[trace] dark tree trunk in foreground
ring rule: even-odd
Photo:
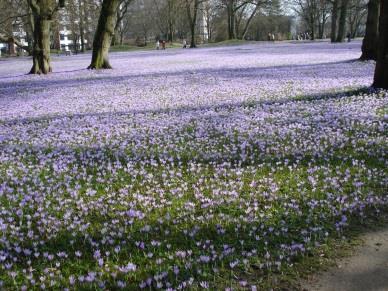
[[[386,0],[382,0],[380,4],[379,32],[378,49],[378,54],[375,72],[373,86],[377,88],[381,88],[388,89],[388,3]]]
[[[116,25],[117,10],[119,2],[118,0],[103,0],[102,6],[99,18],[97,27],[94,38],[93,45],[93,50],[91,63],[87,69],[111,69],[108,58],[109,49],[111,44],[114,33],[115,23]]]
[[[362,54],[360,58],[362,60],[376,60],[377,58],[378,31],[379,4],[379,0],[370,0],[368,4],[368,12],[365,37],[364,37],[362,45]]]
[[[336,40],[337,34],[337,30],[338,12],[338,0],[333,0],[333,3],[331,19],[331,42],[335,42]]]
[[[336,41],[339,42],[343,42],[345,37],[346,29],[346,20],[347,16],[348,4],[349,0],[342,0],[341,3],[340,15],[339,19],[338,28],[338,33]]]
[[[54,15],[58,8],[64,6],[64,1],[60,0],[58,6],[56,0],[28,0],[29,7],[31,10],[33,38],[33,47],[32,49],[33,65],[30,71],[30,74],[46,74],[51,72],[50,57],[50,25]]]

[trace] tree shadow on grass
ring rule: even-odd
[[[310,208],[309,199],[305,197],[298,201],[302,213],[289,209],[287,215],[280,209],[272,211],[270,216],[254,217],[239,224],[232,220],[213,221],[209,219],[200,221],[193,220],[191,216],[181,217],[179,211],[173,212],[169,209],[154,209],[147,220],[135,222],[134,227],[125,229],[125,234],[132,237],[121,244],[122,252],[113,262],[123,266],[130,260],[140,267],[145,261],[147,252],[153,252],[155,248],[150,245],[151,240],[163,240],[162,253],[191,250],[195,264],[204,251],[196,242],[209,240],[214,244],[216,252],[222,252],[225,245],[233,246],[238,253],[255,248],[259,251],[254,256],[258,263],[251,263],[254,268],[263,261],[267,251],[274,257],[281,249],[281,244],[289,246],[303,243],[302,231],[311,227],[323,227],[336,237],[335,224],[343,212],[317,207],[314,211],[318,218],[321,213],[326,213],[325,219],[312,219],[307,215]],[[305,152],[296,149],[271,153],[265,151],[250,163],[246,164],[240,160],[238,156],[223,155],[218,158],[202,158],[188,155],[185,159],[173,160],[174,166],[183,168],[192,163],[204,164],[213,167],[229,162],[237,167],[256,166],[260,164],[275,165],[279,162],[284,164],[286,159],[292,163],[298,161],[298,166],[307,167],[324,165],[331,169],[338,166],[355,167],[353,160],[361,160],[371,164],[371,168],[384,168],[383,149],[373,152],[377,155],[372,157],[369,153],[348,151],[338,144],[334,144],[323,152],[317,147]],[[93,256],[95,249],[113,252],[113,245],[101,243],[104,236],[100,231],[106,222],[115,232],[115,227],[111,222],[115,219],[125,219],[119,213],[129,209],[113,209],[104,214],[98,207],[91,203],[85,203],[92,209],[81,219],[94,224],[93,228],[72,235],[65,227],[47,240],[40,250],[50,252],[67,251],[71,257],[61,266],[65,270],[83,275],[92,270],[98,270],[97,263]],[[124,166],[129,162],[157,160],[159,155],[146,152],[135,154],[107,146],[103,147],[31,145],[27,144],[15,145],[4,142],[0,146],[1,152],[17,154],[19,146],[21,151],[33,156],[37,153],[48,154],[53,161],[59,159],[63,165],[63,157],[75,154],[77,158],[73,163],[80,167],[85,167],[93,164],[98,168],[119,160]],[[217,106],[180,108],[168,111],[179,117],[191,112],[224,108],[236,109],[242,107],[269,106],[286,105],[292,102],[319,102],[319,100],[333,100],[369,92],[370,88],[342,93],[306,96],[276,101],[255,103],[251,104],[241,103]],[[158,114],[166,111],[141,111],[69,116],[59,116],[33,120],[14,120],[0,123],[0,126],[26,125],[33,122],[39,123],[62,118],[82,118],[86,116],[97,116],[108,117],[116,114],[120,116],[143,114]],[[215,207],[213,213],[224,211],[232,216],[238,217],[245,214],[246,207],[240,209],[238,204],[226,203]],[[221,266],[223,279],[226,283],[230,271],[229,262],[235,260],[236,256],[226,256],[213,263],[217,267]],[[374,181],[364,187],[379,193],[383,193],[382,184]],[[273,234],[284,226],[284,221],[287,221],[288,235],[281,239]],[[194,268],[181,273],[182,280],[194,276],[202,280]],[[249,232],[254,225],[258,230],[262,224],[264,228],[258,233],[263,239],[258,241]],[[206,208],[196,207],[194,217],[205,216],[211,212]],[[271,205],[271,201],[260,200],[259,208],[264,211],[266,205]],[[32,261],[33,265],[44,267],[49,262],[37,260]],[[157,218],[163,218],[168,212],[172,219],[161,224]],[[191,237],[184,233],[183,228],[189,232],[199,226],[197,233]],[[146,223],[153,231],[146,234],[140,230]],[[72,254],[79,249],[84,255],[81,261]],[[145,241],[147,246],[143,250],[136,245],[135,241]],[[159,267],[151,267],[146,271],[153,275],[157,274]],[[137,288],[139,277],[129,282],[135,282],[132,288]],[[115,243],[119,244],[124,238],[114,238]],[[312,125],[318,130],[325,131],[323,127]],[[61,219],[61,214],[56,211],[52,213]],[[223,236],[219,234],[220,224],[224,232]],[[175,226],[171,221],[175,218],[179,219]],[[321,233],[322,237],[316,241],[324,241],[326,237]],[[213,265],[209,264],[208,272],[211,274]],[[307,255],[298,251],[295,256]],[[245,240],[244,248],[238,241]],[[350,194],[353,188],[349,188],[345,194]],[[30,247],[31,241],[26,241],[26,247]],[[162,231],[171,230],[168,236]],[[360,211],[364,211],[364,205],[360,205]],[[260,270],[260,277],[266,271]],[[168,198],[174,198],[172,192]],[[371,201],[371,208],[376,207]],[[205,264],[198,264],[203,269]],[[168,243],[171,249],[165,248]],[[288,179],[286,171],[284,179]],[[241,271],[236,269],[237,275]],[[151,131],[150,135],[157,134]],[[114,279],[109,278],[113,284]],[[357,211],[352,214],[357,216]]]
[[[241,160],[240,151],[233,154],[221,151],[224,142],[234,144],[238,149],[243,141],[224,140],[224,133],[213,128],[210,132],[206,132],[204,137],[198,139],[194,132],[187,137],[189,144],[194,144],[195,148],[178,147],[179,151],[163,152],[154,149],[142,139],[140,141],[143,145],[142,150],[133,151],[132,147],[120,148],[120,143],[115,146],[90,144],[90,146],[61,143],[61,139],[57,145],[23,144],[7,143],[8,137],[3,135],[0,140],[0,147],[4,152],[15,151],[23,152],[27,150],[32,153],[53,154],[57,157],[75,155],[80,164],[87,165],[90,161],[99,162],[110,162],[119,161],[124,165],[128,162],[147,162],[154,159],[158,161],[168,160],[176,164],[185,165],[192,163],[200,163],[214,166],[229,163],[235,166],[253,166],[261,164],[273,164],[282,163],[286,160],[292,163],[296,162],[301,165],[306,166],[313,160],[322,164],[331,163],[352,165],[352,159],[360,159],[371,165],[384,166],[384,158],[383,149],[376,150],[375,155],[371,155],[371,152],[360,152],[355,150],[352,140],[348,140],[348,144],[344,145],[341,141],[334,143],[328,148],[321,150],[318,143],[313,150],[306,148],[295,148],[268,153],[274,139],[278,143],[287,143],[287,135],[280,138],[264,133],[256,137],[254,141],[244,138],[248,142],[249,160]],[[312,102],[316,102],[339,99],[374,92],[369,87],[342,93],[335,93],[320,95],[301,96],[275,101],[264,101],[253,103],[241,103],[199,107],[186,107],[168,110],[149,110],[67,115],[44,117],[29,119],[14,119],[0,122],[0,126],[5,128],[14,126],[21,127],[32,125],[39,127],[41,123],[45,124],[64,119],[65,122],[72,122],[61,131],[71,130],[72,126],[78,125],[78,118],[81,123],[84,117],[101,118],[96,122],[109,124],[111,119],[128,116],[133,117],[150,114],[154,116],[160,114],[166,114],[177,119],[188,115],[195,116],[203,111],[210,111],[215,113],[206,119],[211,123],[223,124],[225,128],[231,127],[229,116],[219,116],[218,112],[226,109],[230,112],[240,108],[260,108],[272,106],[272,110],[277,110],[278,106],[301,102],[305,106]],[[331,128],[330,124],[323,126],[320,120],[309,120],[309,128],[315,131],[311,134],[317,137],[325,137],[325,132]],[[190,127],[190,120],[183,119],[173,136],[178,137]],[[342,116],[342,112],[336,113],[332,107],[325,109],[325,104],[321,103],[323,111],[330,111],[333,116]],[[219,141],[219,149],[213,152],[214,148],[210,144],[213,135]],[[289,116],[287,120],[282,120],[282,124],[287,125],[294,123],[294,116]],[[151,139],[161,134],[157,130],[154,134],[151,130],[146,136]],[[360,132],[365,130],[354,125],[348,131]],[[129,135],[120,136],[120,140],[132,140],[133,136]],[[206,143],[202,145],[203,141],[206,136]]]
[[[318,93],[314,94],[280,98],[275,100],[251,101],[238,102],[212,105],[198,106],[182,106],[177,108],[155,109],[134,110],[99,112],[89,113],[61,114],[46,116],[27,118],[18,118],[14,119],[0,120],[0,125],[7,126],[22,124],[26,124],[38,122],[48,122],[64,118],[102,117],[127,116],[141,114],[162,114],[166,113],[171,114],[178,114],[183,115],[190,112],[210,111],[216,111],[226,109],[233,110],[237,108],[258,107],[276,105],[285,105],[297,102],[311,102],[323,100],[332,100],[346,98],[350,96],[354,96],[359,95],[376,92],[380,91],[371,87],[362,87],[364,88],[354,89],[342,92],[322,93]]]
[[[312,71],[315,78],[323,79],[330,78],[334,79],[338,78],[340,66],[355,62],[357,60],[345,60],[347,61],[331,62],[314,64],[292,65],[284,65],[264,67],[236,68],[219,68],[213,69],[209,68],[199,69],[185,69],[177,71],[153,72],[142,74],[131,74],[115,76],[111,76],[107,75],[103,76],[97,74],[86,78],[79,78],[83,76],[77,75],[73,78],[69,78],[58,80],[45,79],[45,77],[29,80],[6,82],[0,82],[0,94],[5,96],[19,91],[30,90],[36,90],[56,88],[66,88],[93,85],[104,83],[113,85],[119,82],[127,82],[138,79],[142,80],[147,79],[177,77],[182,77],[194,75],[207,77],[208,76],[225,79],[241,78],[246,79],[291,80],[289,81],[306,77],[312,77]],[[365,77],[365,73],[361,71],[354,71],[348,76],[341,75],[341,78]],[[80,72],[85,70],[85,68],[54,73],[58,75],[69,72]],[[14,77],[4,77],[4,79],[12,78]]]

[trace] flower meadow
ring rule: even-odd
[[[360,55],[360,42],[347,44],[310,43],[256,44],[225,47],[110,54],[114,71],[86,71],[90,55],[52,57],[54,73],[47,76],[24,75],[31,64],[29,59],[0,59],[0,289],[13,290],[142,290],[224,289],[251,290],[273,287],[270,278],[289,272],[296,263],[333,239],[344,235],[348,226],[370,216],[377,216],[387,207],[387,116],[388,92],[363,89],[372,83],[374,63],[353,61]]]

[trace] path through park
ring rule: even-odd
[[[365,233],[362,237],[363,244],[355,249],[351,257],[338,261],[335,267],[324,273],[316,276],[308,285],[304,287],[305,290],[328,291],[379,291],[388,290],[388,225],[386,227],[376,231]]]

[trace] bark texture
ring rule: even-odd
[[[375,72],[373,87],[379,88],[388,89],[388,1],[382,0],[380,3],[379,33],[378,48],[378,54]]]
[[[377,60],[377,55],[378,33],[378,29],[379,7],[379,0],[370,0],[368,4],[368,14],[367,19],[365,36],[363,40],[362,47],[362,54],[360,58],[362,60]]]
[[[116,22],[117,12],[119,1],[117,0],[103,0],[102,6],[99,18],[97,27],[94,38],[93,45],[93,50],[91,63],[87,69],[110,69],[112,68],[109,62],[108,55],[113,36],[115,32],[114,30]]]
[[[336,41],[337,33],[338,12],[338,0],[333,0],[332,6],[333,5],[332,9],[331,22],[331,42],[335,42]]]
[[[341,6],[339,19],[338,28],[338,33],[336,41],[339,42],[343,42],[345,38],[346,28],[346,21],[348,8],[349,0],[342,0],[341,2]]]
[[[228,24],[228,37],[230,40],[236,38],[236,26],[234,1],[232,0],[228,0],[227,3]]]
[[[196,33],[197,17],[200,1],[200,0],[185,0],[187,15],[189,21],[191,37],[190,46],[190,48],[196,48]]]
[[[28,2],[32,12],[33,47],[32,53],[33,61],[33,65],[30,71],[30,74],[47,74],[52,71],[50,63],[50,25],[54,14],[58,7],[56,5],[56,1],[52,0],[29,0]]]

